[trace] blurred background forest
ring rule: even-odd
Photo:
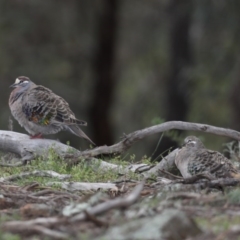
[[[122,135],[165,121],[176,120],[196,122],[240,130],[240,1],[214,0],[101,0],[95,1],[77,0],[73,1],[59,0],[46,1],[38,0],[0,0],[0,82],[1,110],[0,129],[7,129],[10,112],[8,107],[9,87],[19,75],[27,76],[37,84],[46,86],[67,100],[78,118],[88,121],[88,128],[82,128],[97,145],[112,144],[119,141]],[[132,151],[139,156],[152,154],[161,135],[148,138],[137,144]],[[63,142],[70,141],[71,145],[85,150],[87,143],[69,133],[60,133],[52,138],[59,138]],[[214,136],[195,133],[204,136],[207,147],[219,149],[225,139]],[[175,144],[166,138],[160,144],[156,155]],[[15,120],[14,130],[26,133]],[[182,132],[181,139],[189,133]]]

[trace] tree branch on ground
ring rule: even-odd
[[[174,190],[183,191],[187,191],[197,189],[204,189],[213,188],[222,190],[223,187],[235,186],[239,186],[240,184],[240,179],[229,178],[213,179],[212,178],[212,177],[205,174],[198,174],[194,176],[192,176],[192,177],[180,180],[171,180],[160,177],[158,182],[151,184],[151,186],[157,186],[159,185],[158,189],[162,191],[176,191]]]
[[[98,169],[107,170],[115,170],[125,172],[133,171],[134,172],[140,168],[146,170],[144,176],[154,175],[158,175],[159,169],[174,173],[173,168],[176,168],[174,162],[178,149],[175,150],[166,157],[158,164],[152,168],[145,164],[133,164],[128,167],[124,168],[115,164],[108,163],[104,161],[92,157],[104,154],[119,154],[124,152],[130,148],[133,144],[142,139],[155,134],[174,129],[193,131],[199,131],[232,138],[240,141],[240,132],[230,129],[221,128],[209,125],[177,121],[170,121],[164,123],[136,131],[124,136],[123,140],[111,146],[103,146],[83,151],[82,152],[74,148],[54,140],[44,139],[32,139],[27,135],[9,131],[0,131],[0,150],[17,154],[21,157],[21,161],[28,161],[40,156],[47,157],[50,148],[58,155],[69,161],[69,158],[74,159],[75,162],[79,162],[88,159],[87,163],[92,166],[97,166]]]
[[[111,146],[103,146],[88,150],[82,151],[82,152],[76,149],[64,144],[54,140],[44,139],[30,139],[29,135],[14,132],[10,131],[0,131],[0,150],[7,152],[12,152],[17,154],[21,156],[22,158],[28,156],[39,156],[46,155],[51,147],[59,156],[64,157],[71,152],[77,157],[89,158],[103,154],[117,154],[122,153],[129,149],[133,144],[149,136],[159,133],[175,129],[179,130],[192,131],[199,131],[232,138],[236,140],[240,141],[240,132],[230,129],[222,128],[204,124],[186,122],[176,121],[170,121],[161,124],[150,127],[140,130],[134,132],[124,136],[122,141],[118,143]]]
[[[63,189],[70,191],[86,191],[95,190],[95,191],[99,189],[106,189],[104,190],[110,189],[115,190],[117,191],[118,189],[116,185],[117,184],[111,183],[95,183],[77,182],[50,182],[45,185],[50,186],[59,186]]]
[[[51,170],[40,171],[36,170],[31,172],[26,172],[19,174],[13,175],[6,177],[2,177],[0,178],[0,182],[14,181],[19,179],[24,178],[31,176],[49,177],[53,178],[57,178],[61,180],[63,180],[71,178],[71,175],[61,174],[58,173]]]

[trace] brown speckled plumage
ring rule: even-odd
[[[190,136],[184,139],[184,146],[180,149],[176,157],[175,162],[183,177],[190,177],[199,173],[206,173],[211,174],[215,178],[240,178],[240,171],[234,167],[230,160],[220,153],[219,152],[206,149],[202,142],[196,136]]]
[[[71,110],[68,103],[62,98],[54,93],[49,89],[34,83],[27,77],[22,76],[17,78],[15,82],[11,87],[15,89],[11,92],[9,100],[9,106],[13,116],[19,123],[23,127],[33,136],[39,136],[49,134],[53,134],[58,132],[62,130],[67,130],[78,136],[86,139],[90,142],[93,143],[85,133],[80,129],[79,125],[85,126],[88,124],[84,121],[76,119],[75,115]]]

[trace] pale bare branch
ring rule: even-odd
[[[113,189],[118,190],[118,189],[114,183],[95,183],[77,182],[50,182],[45,185],[50,186],[52,186],[57,185],[66,190],[71,191],[84,191],[95,190],[95,191],[99,189],[105,189],[105,190],[109,189]]]
[[[159,133],[175,129],[189,131],[199,131],[232,138],[240,141],[240,132],[235,131],[235,130],[217,127],[205,124],[194,123],[177,121],[171,121],[150,127],[140,130],[134,132],[124,136],[123,140],[118,143],[111,146],[103,146],[81,152],[71,147],[61,143],[57,141],[46,139],[32,139],[27,135],[10,131],[0,131],[0,150],[8,152],[12,152],[17,154],[23,157],[31,155],[38,156],[44,156],[48,151],[51,147],[58,155],[63,156],[70,152],[74,153],[78,157],[83,156],[84,158],[88,158],[103,154],[121,153],[125,151],[131,147],[135,143],[146,137]]]
[[[25,178],[29,176],[35,176],[46,177],[57,178],[61,180],[63,180],[71,178],[71,175],[61,174],[58,173],[51,170],[44,170],[40,171],[38,170],[34,170],[36,171],[28,172],[24,172],[20,174],[13,175],[6,177],[2,177],[0,178],[0,182],[13,181],[18,179]]]

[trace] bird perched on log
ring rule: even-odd
[[[190,177],[197,174],[201,173],[205,173],[210,174],[214,178],[236,178],[240,179],[240,171],[234,167],[230,160],[220,153],[216,151],[208,150],[203,144],[200,139],[194,136],[189,136],[185,138],[183,147],[179,151],[175,159],[175,163],[184,178]]]
[[[94,144],[90,138],[81,130],[79,126],[86,126],[87,122],[80,120],[76,119],[75,114],[71,110],[68,103],[62,98],[54,93],[49,89],[43,86],[34,84],[29,78],[24,76],[21,76],[16,79],[14,84],[9,87],[15,88],[10,95],[9,102],[9,106],[12,114],[22,127],[24,127],[31,136],[31,138],[40,138],[46,134],[54,134],[62,130],[67,130],[76,135],[87,140],[91,143]]]

